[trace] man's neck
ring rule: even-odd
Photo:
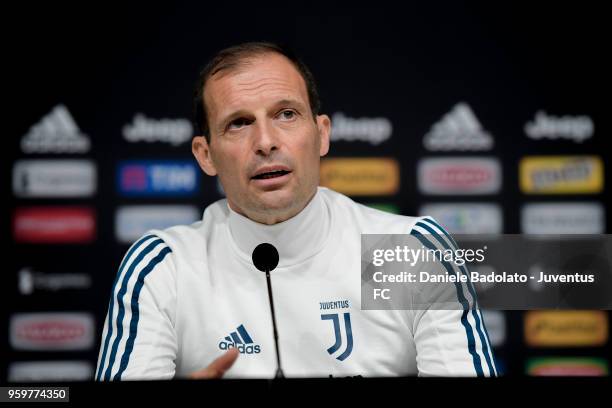
[[[322,250],[328,241],[330,234],[332,218],[331,209],[317,188],[313,197],[302,210],[289,219],[272,225],[266,225],[236,212],[228,205],[228,232],[240,255],[246,262],[251,262],[252,253],[256,246],[264,242],[274,245],[282,256],[278,267],[296,264],[305,260]]]
[[[236,206],[234,202],[228,198],[228,204],[233,211],[258,223],[268,225],[274,225],[283,222],[292,218],[301,212],[310,202],[316,193],[317,189],[315,188],[308,200],[301,205],[296,207],[294,206],[286,209],[265,211],[244,211],[237,206]]]

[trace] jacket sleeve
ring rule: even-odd
[[[490,343],[482,315],[479,309],[474,288],[469,281],[465,283],[436,284],[428,295],[441,301],[428,301],[425,307],[414,308],[413,325],[412,329],[417,355],[417,368],[420,376],[496,376],[497,372]],[[456,250],[457,246],[453,238],[431,217],[421,217],[413,227],[410,233],[427,249]],[[467,268],[452,261],[438,261],[433,266],[439,270],[433,273],[470,275]]]
[[[175,317],[176,293],[174,264],[171,249],[157,235],[149,234],[134,243],[128,251],[121,264],[114,283],[103,330],[96,374],[96,381],[106,381],[148,379],[172,379],[175,374],[175,362],[177,354],[177,338],[174,327]]]

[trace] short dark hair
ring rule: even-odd
[[[248,42],[226,48],[216,53],[200,72],[196,87],[194,94],[194,124],[196,135],[204,135],[209,143],[210,141],[210,130],[208,122],[206,106],[204,100],[204,89],[207,82],[210,78],[221,71],[236,68],[246,61],[258,56],[269,53],[274,53],[279,54],[285,57],[293,64],[304,80],[306,85],[310,108],[314,117],[319,114],[320,106],[320,100],[315,80],[311,72],[301,59],[294,54],[290,49],[270,42]]]

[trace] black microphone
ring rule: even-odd
[[[272,244],[266,243],[262,243],[255,248],[252,254],[252,259],[253,263],[258,270],[265,272],[266,276],[268,293],[272,319],[275,348],[276,353],[277,367],[275,378],[284,378],[284,375],[281,364],[278,343],[278,335],[276,323],[271,283],[270,272],[275,269],[279,261],[279,254],[276,248]]]

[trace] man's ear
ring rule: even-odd
[[[320,156],[323,157],[328,153],[330,144],[331,121],[328,115],[323,114],[321,115],[317,115],[317,124],[319,132],[320,142]]]
[[[199,164],[201,168],[207,175],[212,176],[217,175],[217,171],[212,159],[209,144],[204,136],[195,136],[192,140],[192,152]]]

